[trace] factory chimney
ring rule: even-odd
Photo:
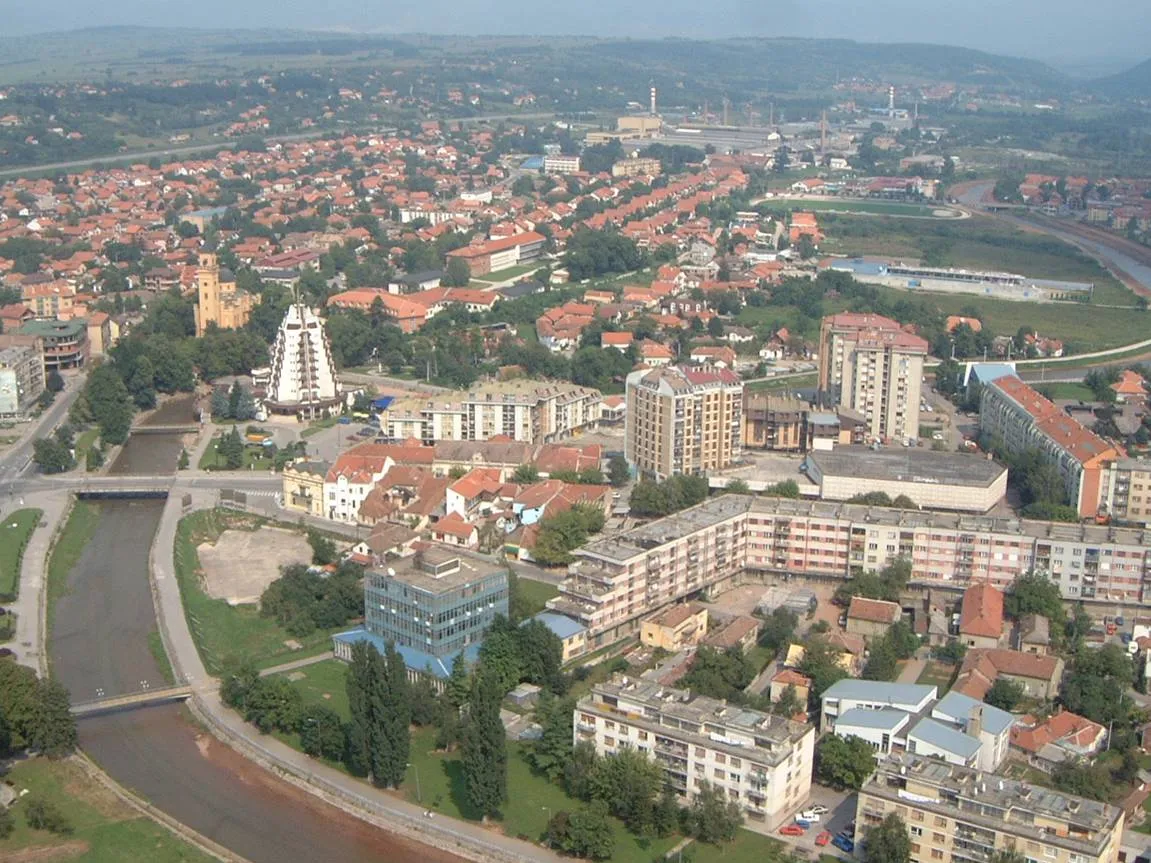
[[[820,142],[820,153],[826,153],[827,145],[827,113],[825,109],[821,115],[821,120],[820,131],[821,135]]]
[[[889,117],[894,118],[895,114],[895,88],[893,85],[889,87],[889,103],[888,107],[889,113]]]
[[[654,117],[657,113],[657,105],[656,101],[657,93],[656,89],[653,85],[650,89],[650,114]]]

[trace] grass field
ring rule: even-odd
[[[558,595],[558,590],[556,586],[546,583],[525,578],[521,576],[517,581],[519,593],[529,605],[528,616],[533,615],[544,610],[546,601]]]
[[[339,418],[334,416],[314,421],[306,428],[301,433],[301,438],[307,438],[325,429],[330,428],[336,425]]]
[[[162,638],[158,630],[154,630],[148,634],[148,644],[149,650],[155,661],[165,682],[169,685],[175,685],[175,676],[168,656],[164,647]]]
[[[952,680],[957,670],[956,666],[941,662],[930,660],[926,665],[916,682],[920,684],[937,686],[941,697],[950,687]]]
[[[24,551],[43,514],[42,510],[34,508],[16,510],[4,518],[3,522],[0,526],[0,600],[11,601],[18,596],[20,573]]]
[[[982,216],[948,223],[944,220],[915,220],[888,218],[859,219],[829,215],[820,220],[827,237],[820,247],[822,252],[853,256],[868,255],[901,259],[921,259],[927,250],[933,250],[942,265],[959,268],[1015,272],[1034,278],[1093,283],[1095,287],[1092,303],[1096,305],[1135,305],[1135,296],[1095,260],[1072,245],[1050,235],[1014,229]],[[983,300],[974,294],[962,298],[967,303],[981,304]]]
[[[4,643],[9,641],[15,636],[16,628],[17,615],[11,612],[0,616],[0,643]]]
[[[96,504],[80,501],[75,501],[64,527],[53,547],[49,558],[47,584],[47,618],[48,632],[51,632],[55,603],[66,594],[68,575],[78,561],[85,547],[94,534],[99,522],[100,510]]]
[[[77,465],[84,469],[86,463],[86,458],[88,450],[96,444],[99,437],[99,428],[91,428],[84,431],[76,438],[75,447],[75,457]]]
[[[806,211],[811,212],[838,212],[854,214],[871,215],[930,217],[945,219],[955,219],[958,215],[942,216],[934,216],[936,211],[947,211],[953,214],[958,213],[943,204],[938,205],[909,203],[876,200],[876,201],[830,199],[820,200],[779,197],[763,201],[756,205],[758,209],[776,212]]]
[[[482,276],[482,281],[489,283],[498,282],[533,273],[537,271],[545,266],[545,262],[536,262],[532,264],[514,266],[498,271],[487,273]]]
[[[21,801],[11,808],[15,829],[9,837],[0,840],[0,860],[76,860],[85,863],[209,863],[213,859],[184,843],[163,828],[137,813],[92,779],[72,760],[53,761],[38,758],[16,763],[5,779],[12,784],[54,804],[65,814],[73,829],[71,835],[63,836],[29,828],[24,819]]]
[[[197,545],[216,538],[228,527],[252,526],[264,523],[261,519],[209,510],[193,513],[180,521],[175,542],[175,567],[185,613],[191,632],[206,668],[210,673],[218,674],[229,657],[249,658],[257,667],[266,667],[321,653],[329,648],[328,631],[321,631],[297,640],[303,647],[294,651],[284,643],[294,638],[270,618],[261,617],[256,605],[231,606],[226,601],[209,597],[201,587]]]
[[[811,387],[818,383],[818,375],[814,372],[810,374],[782,377],[773,379],[757,380],[747,384],[745,389],[767,391],[801,389]]]

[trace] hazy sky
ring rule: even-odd
[[[1017,0],[824,0],[812,3],[778,0],[572,0],[552,4],[535,0],[423,0],[400,3],[375,0],[67,0],[0,0],[0,36],[102,25],[126,24],[216,27],[280,27],[385,32],[489,34],[585,34],[642,37],[680,36],[703,37],[737,35],[839,37],[888,42],[911,41],[963,45],[1001,53],[1045,59],[1054,64],[1084,58],[1143,58],[1151,55],[1151,17],[1146,0]]]

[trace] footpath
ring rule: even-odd
[[[422,807],[388,794],[312,759],[273,738],[261,735],[221,702],[217,682],[205,670],[184,615],[174,567],[174,547],[177,527],[184,510],[180,501],[174,496],[168,498],[151,550],[151,580],[160,634],[177,680],[187,682],[194,691],[189,705],[195,715],[215,736],[276,775],[359,818],[388,831],[478,861],[557,863],[561,858],[549,850],[509,837],[477,824],[441,817],[429,818]],[[212,496],[198,490],[193,496],[192,510],[213,505]]]

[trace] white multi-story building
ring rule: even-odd
[[[550,174],[567,174],[579,172],[581,168],[579,155],[549,154],[544,156],[544,172]]]
[[[574,742],[590,741],[600,756],[616,753],[629,746],[661,763],[669,782],[684,803],[691,800],[707,782],[719,789],[740,806],[750,828],[771,832],[807,799],[811,784],[815,731],[812,726],[647,681],[618,677],[593,687],[592,694],[579,700],[574,712]]]
[[[421,398],[412,398],[395,401],[380,416],[381,434],[394,441],[412,438],[429,442],[460,440],[483,441],[495,436],[505,435],[514,441],[535,444],[554,442],[599,424],[603,397],[599,391],[565,383],[532,381],[524,380],[487,385],[445,400]]]
[[[263,404],[272,413],[293,414],[307,419],[328,412],[340,402],[340,393],[330,346],[322,321],[315,312],[297,299],[288,309],[281,324],[272,351],[270,378]]]

